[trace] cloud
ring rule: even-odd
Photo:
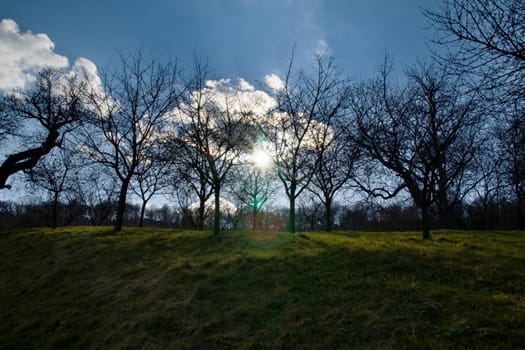
[[[73,65],[68,72],[63,75],[67,78],[71,78],[83,89],[88,89],[89,92],[94,94],[107,102],[102,106],[98,106],[103,110],[97,110],[87,96],[84,101],[90,110],[104,115],[108,114],[110,110],[114,110],[119,107],[118,101],[116,101],[109,95],[107,93],[104,87],[101,79],[99,75],[97,66],[87,58],[80,57],[75,60]]]
[[[272,140],[275,148],[272,152],[277,152],[281,153],[281,157],[292,159],[295,155],[295,149],[300,141],[300,147],[313,150],[319,145],[323,144],[328,147],[333,140],[334,132],[331,126],[324,123],[308,117],[303,113],[299,113],[294,117],[285,112],[274,112],[267,121],[269,128],[279,132],[270,132],[277,137]],[[302,134],[304,133],[299,142],[297,136]]]
[[[315,54],[320,56],[327,55],[332,55],[332,50],[328,44],[324,39],[318,39],[315,45],[314,52]]]
[[[206,81],[206,89],[203,93],[221,110],[229,110],[230,112],[242,114],[249,111],[256,116],[265,116],[269,110],[275,107],[276,103],[274,98],[262,90],[257,90],[243,78],[239,78],[237,84],[232,84],[229,79],[213,80]]]
[[[7,91],[14,88],[26,88],[35,81],[37,72],[44,68],[63,69],[63,78],[71,78],[76,77],[77,82],[87,82],[90,88],[101,96],[105,95],[101,79],[98,74],[97,67],[93,62],[86,58],[81,57],[76,59],[73,66],[69,67],[69,61],[67,57],[58,54],[54,52],[55,45],[46,34],[34,34],[30,31],[25,32],[21,32],[17,23],[11,19],[4,19],[0,21],[0,48],[0,90]]]
[[[220,89],[226,87],[227,87],[230,82],[230,79],[222,79],[218,80],[207,80],[205,83],[206,88],[213,89]]]
[[[242,78],[239,78],[239,87],[241,91],[255,91],[255,89],[253,85],[252,85]]]
[[[271,89],[275,91],[279,91],[284,89],[285,85],[284,83],[278,75],[274,74],[268,74],[270,75],[265,75],[264,79],[267,86]]]
[[[76,75],[79,79],[88,83],[90,88],[94,90],[99,96],[105,96],[104,90],[101,79],[98,74],[98,70],[96,65],[91,61],[86,58],[80,57],[76,59],[74,64],[71,70],[70,74]]]
[[[6,90],[18,87],[24,87],[35,79],[34,73],[38,70],[44,67],[59,68],[64,68],[69,65],[67,57],[54,53],[55,45],[46,34],[34,34],[30,31],[25,32],[21,32],[17,23],[11,19],[4,19],[0,21],[0,55],[0,89]]]

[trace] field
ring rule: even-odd
[[[109,228],[76,227],[56,229],[36,229],[0,233],[0,349],[247,349],[304,348],[327,349],[517,349],[525,347],[525,232],[478,232],[434,231],[432,241],[422,241],[419,233],[303,233],[299,234],[228,232],[219,237],[203,232],[127,228],[115,236]]]

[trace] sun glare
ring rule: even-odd
[[[272,160],[269,154],[263,150],[254,150],[254,151],[251,156],[252,160],[253,163],[255,167],[261,169],[265,169],[271,166]]]

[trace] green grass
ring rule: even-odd
[[[170,348],[209,349],[252,348],[256,349],[293,348],[337,349],[516,349],[525,347],[525,232],[433,232],[434,241],[421,241],[419,233],[312,233],[291,235],[261,232],[257,234],[237,232],[214,237],[210,233],[153,229],[125,229],[115,236],[109,228],[78,227],[53,230],[37,229],[4,233],[0,237],[0,349],[161,349]]]

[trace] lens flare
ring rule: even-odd
[[[263,150],[256,150],[251,154],[252,161],[255,167],[261,169],[265,169],[271,166],[272,162],[272,160],[269,154]]]

